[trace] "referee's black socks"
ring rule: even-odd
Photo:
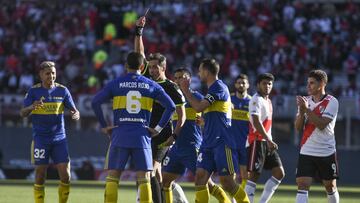
[[[158,179],[157,180],[156,176],[152,176],[154,177],[151,177],[151,187],[152,193],[153,203],[162,203],[161,194],[161,189]]]

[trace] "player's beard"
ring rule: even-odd
[[[241,95],[246,91],[244,90],[236,89],[236,92]]]

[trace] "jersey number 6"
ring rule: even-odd
[[[126,109],[128,113],[132,114],[136,114],[140,112],[141,108],[141,104],[140,100],[142,96],[140,92],[138,91],[129,91],[126,96]]]

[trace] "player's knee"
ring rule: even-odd
[[[196,185],[203,185],[207,184],[209,177],[206,171],[202,169],[198,169],[197,171],[196,169],[195,184]]]
[[[60,177],[61,182],[65,183],[69,183],[71,178],[71,177],[70,173],[64,172],[66,173],[63,173]]]
[[[336,183],[335,181],[325,181],[324,184],[325,188],[327,192],[333,192],[337,190]]]
[[[233,192],[233,191],[236,186],[236,184],[233,178],[234,177],[228,176],[224,176],[219,178],[220,182],[221,185],[224,190],[230,193]]]
[[[310,186],[311,182],[310,184],[309,181],[299,178],[297,178],[296,181],[297,185],[299,190],[309,190]]]
[[[173,181],[172,177],[166,173],[163,173],[162,176],[162,180],[163,186],[169,188],[171,185]]]
[[[137,171],[136,174],[137,180],[150,180],[151,176],[151,172],[149,171]],[[120,174],[117,170],[116,173],[112,173],[111,176],[119,178],[121,176],[121,172]]]
[[[272,176],[276,178],[276,179],[281,181],[285,176],[285,172],[283,168],[284,167],[277,167],[273,169],[272,172]]]
[[[38,178],[44,178],[44,180],[46,176],[47,168],[43,167],[37,167],[35,170],[35,176]]]
[[[172,184],[173,181],[172,181],[168,179],[164,180],[166,179],[163,179],[163,186],[167,188],[170,188]]]

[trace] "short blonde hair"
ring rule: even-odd
[[[51,61],[45,61],[41,63],[39,68],[41,69],[39,70],[44,70],[45,69],[54,67],[55,69],[55,63]]]

